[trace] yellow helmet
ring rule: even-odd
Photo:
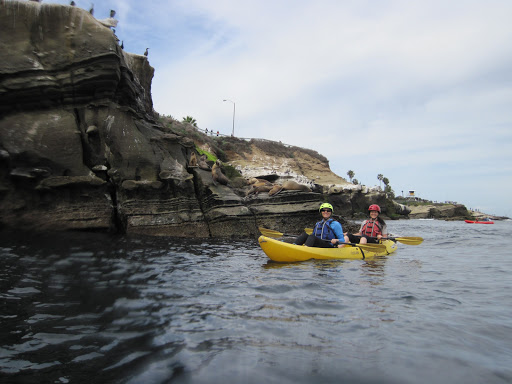
[[[333,211],[333,207],[331,204],[327,203],[324,203],[320,205],[319,211],[320,211],[325,208],[327,208],[331,210],[332,213]]]

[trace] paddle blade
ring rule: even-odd
[[[408,245],[419,245],[423,242],[423,238],[419,237],[395,237],[393,239],[401,243]]]

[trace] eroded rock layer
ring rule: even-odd
[[[119,231],[154,235],[203,237],[256,236],[259,225],[287,232],[317,220],[319,203],[331,199],[339,214],[349,213],[351,204],[367,204],[366,199],[357,197],[362,191],[350,191],[351,198],[332,187],[333,193],[328,192],[328,186],[306,186],[301,190],[283,190],[273,197],[266,193],[247,197],[243,182],[218,183],[203,160],[197,165],[196,144],[184,135],[178,135],[155,120],[151,96],[151,84],[154,72],[145,56],[124,52],[111,26],[116,24],[114,19],[109,23],[97,21],[88,11],[75,7],[26,1],[0,1],[0,10],[0,148],[0,225],[27,229]],[[263,169],[267,164],[258,164],[258,168]],[[313,167],[312,175],[319,170]]]

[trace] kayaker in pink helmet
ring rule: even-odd
[[[377,243],[383,238],[388,237],[387,227],[385,221],[379,216],[381,212],[381,208],[376,204],[371,204],[368,209],[370,217],[369,219],[363,222],[358,233],[354,234],[349,234],[345,233],[345,242],[360,243],[360,244],[373,243]]]

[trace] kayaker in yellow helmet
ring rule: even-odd
[[[331,204],[327,203],[324,203],[320,205],[319,211],[322,216],[322,220],[316,223],[311,236],[304,232],[295,239],[294,244],[300,245],[304,245],[312,247],[318,247],[327,248],[336,247],[339,242],[343,243],[344,239],[343,230],[341,224],[337,221],[336,221],[331,217],[333,213],[333,208]]]
[[[386,223],[380,216],[381,208],[377,204],[373,204],[369,206],[369,212],[370,218],[363,222],[358,233],[354,234],[345,234],[345,242],[358,243],[362,244],[371,243],[377,243],[383,238],[388,236]]]

